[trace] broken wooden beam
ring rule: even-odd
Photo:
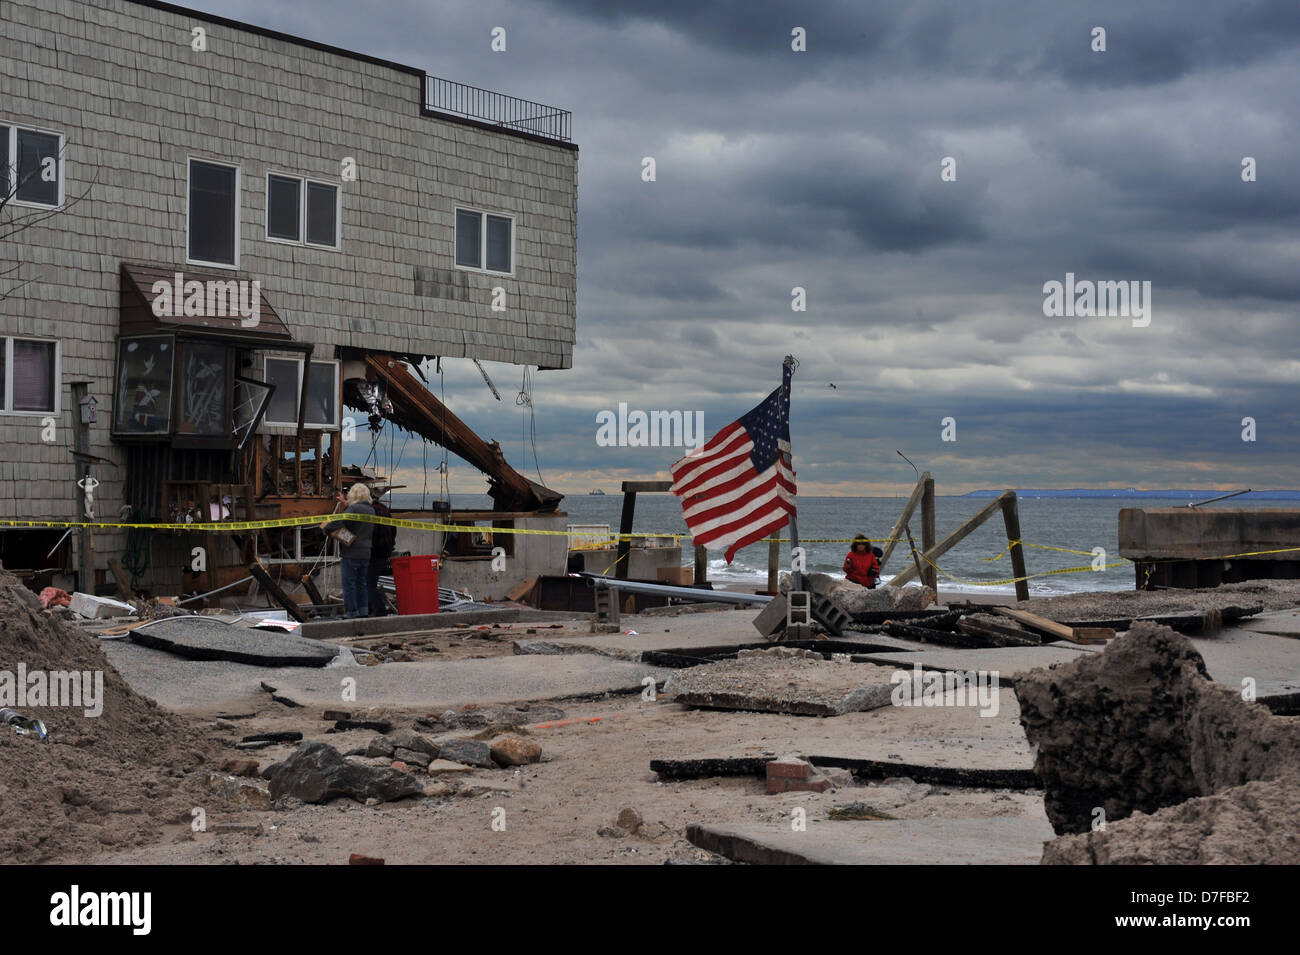
[[[286,610],[293,619],[301,623],[308,622],[308,617],[303,612],[299,604],[294,601],[282,590],[277,582],[271,577],[266,568],[260,561],[255,561],[249,565],[249,572],[257,580],[270,596]]]
[[[919,477],[917,483],[903,509],[898,520],[890,532],[888,540],[879,559],[879,565],[882,570],[892,554],[904,526],[910,519],[924,492],[925,486],[924,482],[931,474],[927,471]]]
[[[993,612],[1014,620],[1026,627],[1047,635],[1054,640],[1063,640],[1080,644],[1101,644],[1115,637],[1115,630],[1101,627],[1071,627],[1030,612],[1006,607],[995,607]]]
[[[927,564],[934,563],[940,557],[970,534],[1001,508],[1008,495],[1014,495],[1013,491],[1007,491],[992,500],[966,522],[947,536],[944,540],[920,556]],[[915,568],[906,568],[888,581],[887,586],[896,587],[919,577]]]
[[[957,628],[964,633],[986,639],[995,646],[1005,647],[1022,646],[1040,646],[1042,641],[1038,634],[1000,625],[987,617],[978,618],[967,616],[957,621]]]

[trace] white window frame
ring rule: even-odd
[[[334,421],[330,423],[320,423],[304,422],[304,429],[327,431],[340,430],[342,417],[341,384],[341,362],[336,359],[325,359],[311,358],[312,364],[328,364],[333,366],[334,384]],[[268,365],[269,361],[282,361],[295,363],[297,367],[297,382],[295,396],[295,408],[300,408],[304,384],[304,359],[300,356],[277,354],[270,354],[265,356],[263,364],[263,381],[270,381]],[[267,414],[263,416],[262,427],[269,426],[271,433],[277,433],[286,428],[297,429],[297,419],[287,422],[271,419],[269,406]]]
[[[4,349],[0,359],[4,364],[4,393],[1,397],[0,414],[15,416],[37,417],[58,416],[61,412],[62,380],[61,361],[62,357],[61,340],[38,336],[16,335],[0,336],[0,348]],[[36,411],[20,410],[13,410],[13,349],[12,344],[15,340],[45,343],[52,343],[54,347],[54,368],[53,409]]]
[[[274,169],[267,171],[265,179],[265,215],[264,232],[266,240],[273,243],[335,251],[341,251],[342,213],[342,201],[343,191],[340,184],[325,179],[313,178]],[[296,240],[274,237],[269,233],[270,219],[270,185],[272,176],[298,181],[300,188],[298,222],[300,239]],[[336,197],[335,210],[335,244],[329,245],[311,242],[307,238],[307,214],[308,192],[310,184],[334,188]]]
[[[460,270],[484,274],[514,277],[516,268],[516,247],[517,221],[515,215],[465,206],[455,206],[453,213],[453,233],[452,258],[454,267]],[[456,225],[457,217],[460,212],[476,214],[480,217],[480,260],[482,267],[465,266],[456,262]],[[510,254],[511,270],[504,272],[486,268],[487,258],[487,215],[510,220]]]
[[[186,160],[185,217],[185,260],[187,264],[236,271],[239,267],[241,244],[242,170],[240,164],[199,155],[188,155]],[[190,253],[191,180],[192,164],[196,161],[212,165],[235,169],[234,196],[234,264],[214,262],[191,258]]]
[[[59,131],[17,122],[13,122],[0,118],[0,125],[7,126],[8,130],[4,145],[5,153],[3,158],[11,189],[17,186],[19,160],[17,139],[19,130],[57,136],[59,143],[57,158],[58,175],[57,184],[57,204],[51,205],[19,199],[16,192],[8,204],[13,206],[46,210],[58,210],[64,206],[66,199],[65,190],[66,136]]]

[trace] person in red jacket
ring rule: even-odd
[[[851,549],[844,561],[843,570],[848,580],[869,588],[875,588],[880,574],[880,564],[870,540],[859,533],[852,542]]]

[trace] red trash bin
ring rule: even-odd
[[[405,615],[439,613],[438,583],[439,579],[439,558],[435,555],[420,555],[422,556],[392,557],[392,565],[399,615]]]

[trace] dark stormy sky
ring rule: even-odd
[[[572,371],[536,373],[533,391],[541,472],[548,484],[569,492],[666,474],[674,449],[598,447],[595,414],[614,408],[702,410],[709,435],[744,412],[778,384],[782,356],[797,355],[792,424],[796,468],[805,494],[897,494],[914,477],[895,449],[934,472],[941,494],[991,486],[1297,487],[1300,263],[1300,9],[1293,0],[933,3],[547,0],[403,0],[370,5],[348,0],[196,0],[199,8],[416,66],[443,77],[571,109],[579,159],[578,339]],[[525,424],[516,405],[520,369],[488,364],[505,401],[495,402],[468,361],[448,362],[447,392],[450,405],[519,464]],[[1138,328],[1126,317],[1045,317],[1043,285],[1070,272],[1079,279],[1151,282],[1151,324]],[[452,460],[453,490],[480,490],[483,482],[468,465]],[[791,311],[792,287],[807,289],[807,312]],[[507,52],[490,51],[492,28],[506,28]],[[791,51],[792,28],[806,29],[807,52]],[[1258,181],[1242,182],[1242,158],[1255,158]],[[657,182],[641,181],[644,156],[655,157]],[[942,418],[956,419],[956,442],[941,441]],[[940,180],[943,157],[956,159],[956,181]],[[1106,28],[1106,52],[1091,50],[1095,26]],[[1242,441],[1243,417],[1256,420],[1257,441]]]

